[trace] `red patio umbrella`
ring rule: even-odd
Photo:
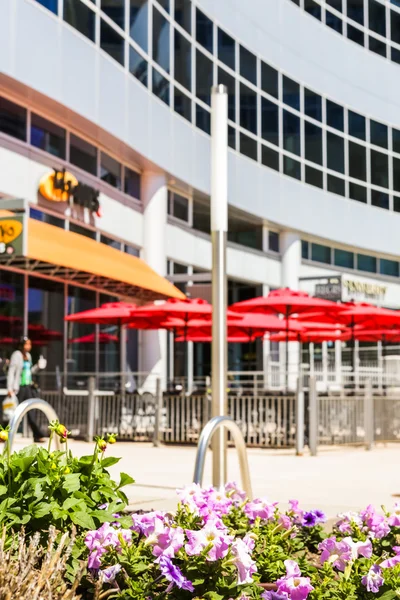
[[[183,342],[188,341],[200,343],[212,343],[212,335],[203,334],[200,332],[195,332],[189,331],[187,338],[183,336],[179,336],[175,338],[175,342]],[[243,334],[241,335],[228,335],[227,340],[228,343],[248,343],[249,341],[248,336]]]
[[[80,336],[82,337],[74,338],[67,341],[71,344],[80,343],[87,343],[87,344],[96,342],[96,335],[94,333],[84,336]],[[103,344],[110,343],[115,343],[119,341],[118,336],[106,333],[99,333],[98,338],[99,343]]]
[[[296,341],[302,343],[321,343],[325,341],[348,341],[351,336],[350,332],[337,330],[327,329],[329,330],[305,331],[296,333],[292,332],[289,335],[289,341]],[[269,340],[272,341],[281,342],[286,341],[286,334],[279,333],[269,335]]]
[[[279,314],[283,315],[287,324],[286,331],[286,388],[288,383],[288,354],[289,330],[288,326],[289,318],[294,314],[322,312],[333,315],[341,311],[340,305],[330,301],[310,296],[305,292],[292,290],[288,288],[282,288],[280,289],[271,291],[267,296],[254,298],[249,300],[236,303],[229,308],[239,312],[255,312]]]
[[[97,308],[84,311],[69,315],[64,319],[69,322],[79,322],[89,324],[112,324],[122,326],[130,321],[138,309],[136,305],[124,302],[113,302],[111,303],[106,303]]]

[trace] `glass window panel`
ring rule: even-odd
[[[308,259],[309,257],[309,242],[304,240],[301,240],[302,258],[304,259]]]
[[[213,62],[200,51],[196,49],[196,96],[209,105],[211,104],[211,88],[213,84]]]
[[[153,58],[165,71],[169,72],[170,68],[170,27],[168,22],[164,16],[153,6]]]
[[[273,150],[269,147],[262,145],[262,164],[273,169],[277,171],[279,171],[279,153]]]
[[[372,144],[385,148],[389,147],[388,146],[388,130],[387,126],[381,123],[377,122],[373,120],[370,120],[370,140]]]
[[[389,195],[386,193],[377,190],[371,189],[371,204],[374,206],[382,208],[388,210],[389,208]]]
[[[153,67],[152,73],[153,71],[153,93],[164,102],[169,105],[170,103],[170,84],[168,80],[159,72]]]
[[[124,244],[124,252],[127,254],[132,255],[130,256],[140,257],[140,251],[139,249],[127,244]]]
[[[148,79],[148,65],[146,60],[131,46],[129,48],[129,67],[130,73],[136,77],[141,83],[147,87]]]
[[[191,69],[191,42],[176,30],[175,31],[174,58],[174,76],[175,80],[191,92],[191,82],[192,78]]]
[[[95,41],[95,13],[87,6],[79,0],[64,0],[64,20],[92,41]]]
[[[327,164],[328,168],[339,172],[344,174],[344,141],[341,137],[327,131]]]
[[[299,155],[300,153],[300,118],[289,111],[283,110],[283,128],[284,144],[284,148],[289,151]]]
[[[175,21],[183,28],[189,33],[191,33],[191,0],[175,0]]]
[[[240,152],[246,156],[254,160],[257,160],[257,143],[254,139],[247,136],[240,132]]]
[[[319,121],[322,121],[322,97],[311,90],[304,88],[304,107],[306,115]]]
[[[394,190],[399,191],[400,191],[400,160],[396,158],[393,157],[393,184]]]
[[[390,11],[391,25],[391,29],[390,27],[391,35],[391,40],[399,44],[400,44],[400,13],[399,13],[392,10]]]
[[[55,14],[58,14],[58,0],[36,0],[39,4],[43,6]]]
[[[211,131],[211,117],[210,112],[205,109],[197,104],[196,105],[196,126],[202,130],[206,133],[210,135]]]
[[[386,10],[384,4],[380,3],[375,0],[369,0],[368,4],[369,24],[369,29],[385,37],[386,37]]]
[[[228,146],[231,148],[236,149],[236,129],[233,127],[229,125],[228,126]]]
[[[121,250],[121,242],[112,238],[109,237],[101,233],[100,238],[100,243],[104,244],[115,249],[120,250]]]
[[[342,196],[345,196],[345,184],[344,180],[334,176],[328,174],[327,181],[327,187],[328,191]]]
[[[399,264],[397,261],[386,259],[381,258],[379,262],[379,271],[381,274],[395,277],[399,277]]]
[[[314,0],[304,0],[304,10],[315,18],[319,20],[321,20],[321,6]]]
[[[130,36],[144,51],[148,52],[148,0],[130,0],[130,26],[129,32]]]
[[[123,29],[125,28],[125,0],[101,0],[101,10],[120,27]]]
[[[139,173],[125,166],[124,188],[124,192],[129,195],[138,200],[142,199],[141,198],[141,177]]]
[[[400,212],[400,197],[394,196],[393,199],[393,210],[397,212]]]
[[[396,129],[392,128],[392,148],[394,152],[400,153],[400,131]]]
[[[375,185],[382,187],[388,187],[388,156],[380,152],[373,150],[370,151],[371,169],[371,182]]]
[[[334,265],[337,266],[352,269],[354,268],[354,254],[351,252],[339,249],[334,249]]]
[[[263,91],[267,93],[276,98],[278,98],[278,71],[264,62],[261,62],[261,87]]]
[[[279,145],[279,106],[263,97],[261,99],[261,111],[262,121],[261,125],[262,131],[262,138],[276,145]]]
[[[97,148],[80,138],[71,133],[70,136],[70,162],[75,165],[92,174],[97,176]]]
[[[269,231],[268,234],[268,249],[275,252],[279,252],[279,233],[274,231]]]
[[[255,55],[250,52],[244,47],[240,46],[240,74],[251,82],[255,85],[257,85],[257,60]]]
[[[284,173],[289,176],[299,180],[301,179],[301,165],[298,161],[291,158],[287,156],[284,156]]]
[[[322,189],[323,187],[323,172],[307,165],[305,167],[305,181],[309,184]]]
[[[351,199],[355,200],[360,202],[367,203],[367,188],[354,183],[350,182],[349,187],[349,195]]]
[[[235,121],[235,81],[234,77],[228,74],[224,69],[218,68],[218,84],[224,84],[228,89],[228,118],[233,121]]]
[[[69,231],[83,236],[92,239],[96,239],[96,232],[93,230],[78,224],[71,222],[69,224]]]
[[[4,98],[0,98],[0,131],[6,134],[21,140],[26,141],[27,113],[26,109]]]
[[[107,183],[112,186],[118,189],[121,189],[121,164],[116,160],[103,152],[101,152],[100,171],[100,178]]]
[[[371,36],[369,36],[369,49],[374,52],[381,56],[386,57],[386,44],[375,38]]]
[[[326,15],[325,19],[326,21],[326,25],[328,26],[337,32],[341,34],[343,33],[343,26],[342,19],[332,13],[328,10],[326,10]]]
[[[331,264],[331,248],[327,246],[319,244],[313,243],[311,245],[311,260],[327,264]]]
[[[63,229],[65,229],[65,219],[58,218],[52,215],[37,209],[30,207],[29,215],[32,219],[47,223],[56,227]]]
[[[170,11],[170,0],[157,0],[157,1],[164,10],[168,12]]]
[[[174,192],[168,191],[168,213],[178,219],[188,222],[189,214],[189,202],[187,198],[180,195]]]
[[[213,53],[213,22],[196,7],[196,40],[205,48],[210,52]]]
[[[101,48],[122,65],[124,64],[124,39],[107,23],[101,18],[100,43]]]
[[[186,119],[191,122],[192,118],[192,112],[191,99],[178,88],[176,86],[174,89],[174,110],[179,114]]]
[[[349,173],[350,177],[353,177],[361,180],[366,181],[366,148],[359,144],[349,141]]]
[[[72,373],[92,372],[96,372],[96,358],[94,348],[94,344],[86,343],[68,343],[67,348],[68,372],[67,386],[72,388],[76,386],[75,378]],[[68,295],[67,299],[68,305],[68,315],[85,310],[94,309],[96,306],[96,293],[88,290],[70,285],[68,285]],[[95,336],[96,326],[94,325],[75,322],[68,323],[68,339],[79,338],[88,335]]]
[[[66,139],[66,133],[64,129],[53,123],[34,113],[31,113],[31,139],[30,143],[35,147],[39,148],[55,156],[65,159]]]
[[[375,257],[361,254],[357,254],[357,269],[362,271],[371,272],[375,273],[377,270],[377,260]]]
[[[305,124],[305,157],[306,159],[316,163],[322,165],[322,129],[315,125],[306,121]]]
[[[326,3],[339,12],[342,12],[342,0],[326,0]]]
[[[366,139],[366,121],[365,117],[354,112],[350,110],[348,112],[348,119],[349,135],[364,140]]]
[[[364,20],[364,0],[347,0],[347,16],[354,21],[355,21],[363,26]]]
[[[218,58],[234,71],[235,69],[235,40],[230,36],[218,27]]]
[[[283,97],[283,102],[288,105],[297,110],[301,109],[300,108],[300,87],[298,83],[287,77],[284,74],[282,79]]]
[[[336,129],[340,131],[344,131],[344,112],[343,107],[329,100],[326,100],[326,115],[327,125]]]
[[[245,85],[240,83],[240,125],[255,134],[257,133],[257,94],[252,90]]]
[[[358,28],[351,26],[348,22],[347,27],[347,35],[348,39],[362,46],[364,46],[364,32]]]
[[[24,282],[24,275],[18,273],[2,270],[0,284],[0,313],[2,325],[1,330],[2,337],[8,337],[18,339],[23,333],[24,309],[24,293],[25,289]],[[10,354],[13,349],[9,347],[8,348],[2,343],[0,346],[0,359],[10,358]],[[6,377],[3,371],[1,384],[2,388],[6,388]]]

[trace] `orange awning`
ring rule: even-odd
[[[146,301],[167,298],[185,298],[184,294],[171,283],[154,271],[142,260],[84,236],[29,218],[27,222],[27,244],[25,256],[1,256],[0,265],[19,268],[33,273],[49,275],[73,282],[85,284],[100,290]],[[8,211],[0,210],[0,218],[12,214]]]

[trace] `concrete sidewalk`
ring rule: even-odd
[[[332,447],[321,449],[317,457],[308,456],[296,457],[293,450],[274,450],[248,449],[248,455],[254,496],[266,496],[271,500],[286,504],[289,499],[298,498],[305,509],[320,508],[330,517],[347,510],[358,510],[371,503],[379,507],[383,505],[390,507],[397,500],[392,494],[400,494],[400,476],[398,467],[400,459],[400,444],[379,445],[369,452],[362,448]],[[158,448],[146,443],[119,442],[107,449],[107,455],[121,456],[121,461],[109,470],[116,479],[122,470],[135,478],[136,484],[126,489],[132,508],[173,509],[176,505],[176,488],[184,486],[192,481],[196,447],[164,446]],[[240,482],[240,474],[234,449],[229,451],[229,480]],[[75,455],[90,454],[94,445],[79,441],[70,441],[70,448]],[[208,454],[205,472],[204,484],[211,484],[211,453]],[[15,450],[31,441],[18,438],[15,444]]]

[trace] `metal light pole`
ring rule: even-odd
[[[226,254],[228,220],[228,113],[228,98],[226,85],[219,85],[212,88],[211,101],[211,223],[212,249],[212,306],[213,310],[212,327],[212,417],[227,415],[227,325],[226,321],[227,301]],[[227,478],[227,434],[225,428],[220,428],[215,433],[213,440],[213,485],[217,488],[221,488],[225,485]]]

